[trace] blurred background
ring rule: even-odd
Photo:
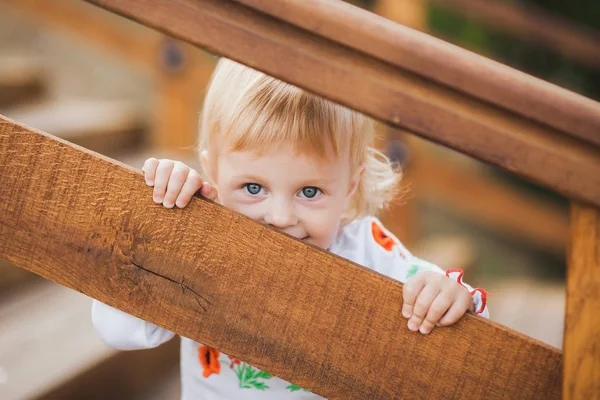
[[[197,167],[194,150],[198,117],[205,89],[217,57],[77,0],[0,0],[0,114],[50,133],[138,168],[148,156],[176,158]],[[562,344],[566,255],[568,239],[568,201],[563,197],[477,161],[409,135],[379,125],[380,147],[404,168],[406,193],[381,217],[387,225],[416,255],[448,268],[464,268],[467,282],[488,290],[491,319],[559,348]],[[120,353],[104,346],[91,328],[89,298],[37,277],[0,259],[0,396],[3,400],[41,398],[46,399],[84,398],[178,399],[178,340],[154,350]],[[552,0],[354,0],[355,5],[597,100],[600,96],[600,2],[593,0],[562,1]]]

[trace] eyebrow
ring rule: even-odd
[[[253,175],[233,175],[232,180],[236,182],[241,182],[239,181],[258,183],[262,185],[265,181],[265,179],[263,179],[257,176]]]
[[[332,184],[336,179],[334,178],[329,179],[319,178],[314,179],[306,179],[298,183],[298,186],[302,187],[311,186],[319,187],[320,186],[327,186]],[[248,181],[260,183],[265,181],[265,179],[259,177],[254,175],[237,175],[232,178],[237,181],[238,180]]]
[[[319,179],[311,179],[300,182],[299,186],[305,187],[308,186],[327,186],[331,184],[335,181],[335,178],[329,179],[317,178]]]

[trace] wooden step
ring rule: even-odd
[[[46,73],[41,63],[35,58],[19,56],[0,56],[0,107],[3,108],[13,107],[43,97],[46,93],[47,89],[46,80]]]
[[[91,399],[120,398],[124,392],[128,399],[147,389],[148,383],[172,369],[178,358],[178,344],[175,340],[155,350],[128,352],[120,352],[107,347],[100,339],[91,324],[91,299],[79,293],[50,282],[44,281],[38,284],[27,286],[7,297],[0,298],[0,397],[4,400],[31,399],[38,398],[49,399],[82,398]]]
[[[115,100],[74,99],[70,100],[57,100],[7,111],[6,116],[17,121],[59,137],[86,148],[105,154],[135,147],[142,144],[146,125],[142,114],[137,106],[129,101]]]

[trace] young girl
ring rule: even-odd
[[[185,207],[196,192],[261,223],[270,225],[300,240],[320,247],[405,283],[402,316],[407,319],[407,329],[427,335],[434,327],[452,325],[469,310],[487,316],[485,292],[462,283],[462,271],[455,270],[444,271],[411,255],[404,247],[374,216],[392,197],[400,177],[386,157],[372,147],[373,137],[372,124],[365,116],[227,59],[221,59],[215,71],[206,97],[200,131],[200,153],[204,176],[180,162],[150,158],[143,166],[146,183],[153,188],[153,201],[168,208]],[[210,399],[314,399],[319,397],[243,362],[183,337],[181,343],[182,398],[187,400]],[[92,311],[93,324],[105,342],[112,347],[127,350],[155,347],[172,338],[173,333],[94,300]]]

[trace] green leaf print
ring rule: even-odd
[[[300,390],[306,391],[308,390],[304,389],[299,386],[294,384],[290,384],[285,388],[291,392],[299,391]]]
[[[262,381],[268,379],[272,378],[272,375],[267,372],[257,369],[245,363],[241,363],[240,365],[236,365],[234,369],[239,381],[239,388],[264,390],[269,389],[269,386]]]
[[[408,271],[406,277],[407,280],[411,278],[419,272],[420,268],[418,265],[414,264],[413,264]]]

